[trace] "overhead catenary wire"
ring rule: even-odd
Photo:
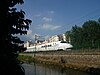
[[[64,29],[60,28],[62,29],[58,29],[60,30],[64,30],[65,28],[67,29],[69,28],[66,28],[66,26],[66,25],[69,26],[73,24],[74,25],[79,24],[83,22],[82,19],[83,19],[90,16],[95,13],[99,13],[98,12],[100,11],[100,7],[99,9],[94,10],[90,12],[85,15],[80,17],[81,18],[77,18],[68,23],[68,24],[64,25],[63,28]],[[97,14],[96,15],[95,14],[93,18],[93,16],[89,19],[88,20],[95,18],[97,16],[99,16],[100,16],[100,13],[99,15]],[[80,22],[80,20],[81,20],[81,21]],[[87,20],[86,19],[86,21],[87,21]]]

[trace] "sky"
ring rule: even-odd
[[[17,9],[19,10],[21,9],[26,12],[25,17],[26,18],[32,20],[32,22],[30,26],[29,25],[29,29],[27,35],[20,36],[21,40],[22,40],[26,41],[31,40],[33,41],[34,39],[34,35],[38,35],[37,39],[46,39],[50,37],[50,36],[62,34],[66,32],[67,31],[71,30],[72,26],[78,25],[76,26],[82,26],[83,23],[89,20],[98,20],[99,17],[100,19],[100,0],[24,0],[24,4],[21,5],[17,5]]]

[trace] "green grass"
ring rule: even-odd
[[[34,58],[32,58],[32,56],[19,55],[18,57],[18,61],[19,60],[25,63],[30,63],[34,62]]]

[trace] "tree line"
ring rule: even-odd
[[[72,44],[74,49],[83,49],[81,48],[88,49],[93,49],[100,48],[100,18],[97,20],[99,21],[91,20],[84,22],[82,26],[81,27],[76,25],[71,27],[73,28],[71,30],[66,32],[66,34],[65,32],[66,36],[67,40],[70,36],[71,41],[71,45]]]

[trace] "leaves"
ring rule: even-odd
[[[80,48],[98,48],[100,45],[100,39],[99,41],[100,37],[100,23],[98,18],[98,21],[91,20],[84,22],[85,23],[81,26],[83,27],[78,27],[77,25],[73,26],[70,32],[70,34],[67,33],[67,35],[71,37],[71,43],[75,46],[73,47]]]
[[[22,9],[19,11],[16,10],[18,9],[13,7],[17,4],[22,4],[23,2],[23,0],[2,0],[3,1],[0,1],[6,5],[2,5],[5,6],[6,9],[4,9],[3,8],[2,13],[0,13],[0,15],[2,15],[2,17],[0,19],[0,21],[1,19],[0,24],[2,24],[2,29],[0,34],[4,34],[1,36],[1,38],[0,42],[3,43],[4,43],[1,48],[5,47],[4,48],[8,50],[4,50],[11,53],[15,53],[20,50],[22,49],[22,47],[19,46],[22,46],[24,42],[19,39],[21,38],[17,37],[18,34],[22,35],[26,35],[27,33],[28,28],[29,30],[29,25],[30,25],[32,21],[28,19],[25,19],[25,13]],[[15,36],[16,34],[16,38]],[[24,49],[24,46],[23,48]]]
[[[12,75],[16,74],[17,75],[25,75],[25,73],[23,69],[22,68],[22,67],[18,61],[17,56],[18,58],[18,52],[20,52],[26,49],[26,47],[25,49],[23,43],[25,42],[21,40],[20,39],[17,35],[18,34],[23,35],[27,34],[27,30],[29,29],[29,25],[31,24],[31,20],[27,19],[25,19],[25,12],[22,10],[18,11],[16,10],[18,9],[13,7],[17,4],[23,4],[23,0],[0,0],[0,25],[1,26],[0,29],[0,50],[1,62],[0,64],[3,64],[3,68],[0,72],[1,73],[3,73],[5,75],[10,75],[8,74]]]

